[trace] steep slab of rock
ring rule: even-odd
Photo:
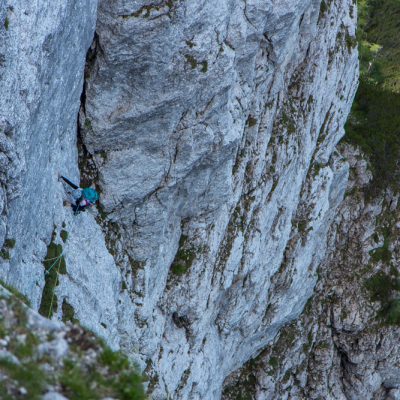
[[[14,1],[8,0],[2,3],[0,10],[0,90],[2,94],[0,100],[0,179],[1,183],[0,196],[0,245],[5,251],[6,257],[0,258],[0,277],[18,288],[30,298],[35,308],[39,308],[44,282],[42,261],[46,254],[46,247],[50,243],[54,225],[61,226],[64,216],[62,205],[63,188],[57,181],[58,172],[65,174],[79,183],[77,163],[76,130],[86,52],[92,41],[96,21],[97,1],[51,2]]]
[[[88,58],[84,102],[81,109],[80,122],[85,157],[80,161],[94,163],[96,171],[83,171],[97,177],[104,199],[103,225],[109,250],[121,269],[124,281],[118,329],[125,352],[138,353],[146,363],[154,398],[165,398],[166,394],[183,399],[218,398],[224,378],[272,340],[283,325],[300,314],[316,283],[316,269],[325,253],[327,231],[345,191],[349,167],[334,150],[343,133],[343,128],[357,84],[357,54],[354,48],[355,7],[352,1],[338,0],[327,3],[318,0],[273,2],[225,0],[196,2],[174,1],[157,4],[100,1],[95,40]]]
[[[239,393],[250,399],[366,399],[383,400],[400,398],[400,376],[398,366],[400,354],[396,345],[400,336],[398,302],[399,286],[398,282],[399,232],[398,195],[388,192],[372,199],[366,195],[372,176],[367,167],[366,155],[346,144],[341,150],[351,164],[351,177],[347,193],[329,232],[327,256],[320,268],[320,277],[315,293],[299,319],[283,329],[278,338],[250,363],[227,379],[223,398],[227,400],[236,398]]]

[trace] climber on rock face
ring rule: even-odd
[[[86,210],[86,208],[93,206],[99,199],[99,195],[95,189],[91,188],[80,188],[65,177],[61,175],[58,176],[73,189],[71,194],[73,201],[71,204],[73,210],[75,214]]]

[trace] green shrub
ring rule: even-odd
[[[17,339],[12,340],[9,345],[8,350],[18,358],[19,360],[28,358],[33,356],[35,350],[39,343],[38,339],[33,333],[29,332],[26,335],[25,340],[21,342]]]
[[[67,241],[68,237],[69,233],[68,235],[68,231],[65,230],[61,230],[60,235],[60,236],[64,243]]]
[[[349,52],[357,46],[357,41],[356,37],[352,36],[347,32],[346,33],[345,39],[347,48]]]
[[[143,386],[143,377],[135,371],[135,367],[131,365],[126,357],[122,353],[113,351],[106,346],[99,358],[100,363],[105,367],[107,367],[111,373],[116,374],[112,379],[112,387],[119,395],[118,399],[125,400],[143,400],[146,398]],[[113,376],[109,375],[109,379]]]
[[[393,291],[397,291],[400,290],[400,285],[399,280],[388,275],[381,271],[374,275],[366,281],[366,287],[370,292],[370,297],[372,301],[379,301],[384,304],[388,299]]]
[[[375,302],[380,301],[380,308],[378,312],[378,317],[384,324],[391,325],[400,325],[400,300],[398,297],[400,294],[400,281],[398,277],[398,273],[389,275],[381,271],[366,280],[365,285],[370,294],[370,301]]]
[[[89,130],[92,129],[92,123],[90,119],[86,118],[84,122],[84,125],[85,129]]]
[[[0,252],[0,257],[4,259],[5,260],[9,260],[11,259],[11,255],[9,251],[4,249],[3,248]]]
[[[178,251],[173,262],[171,266],[171,270],[173,274],[178,275],[184,275],[190,268],[192,264],[195,259],[195,254],[194,249],[187,244],[187,236],[181,234]]]
[[[268,362],[270,366],[274,369],[276,369],[278,367],[279,363],[279,361],[277,357],[270,357],[269,362]]]
[[[186,61],[190,64],[192,69],[195,69],[197,67],[198,63],[198,62],[193,56],[189,55],[185,55]]]
[[[390,303],[387,310],[387,320],[388,324],[393,325],[400,325],[400,299],[396,299],[391,302]]]
[[[45,284],[43,290],[39,311],[40,314],[48,318],[50,318],[57,309],[57,297],[55,294],[55,288],[59,283],[58,278],[58,274],[66,274],[66,264],[64,256],[62,255],[63,249],[61,244],[57,244],[52,241],[49,245],[45,259],[43,262],[45,269]]]
[[[65,322],[69,321],[73,323],[77,323],[79,322],[75,317],[75,311],[72,305],[71,306],[68,302],[64,297],[62,305],[62,321]]]
[[[327,4],[325,0],[322,0],[320,4],[319,21],[324,17],[328,9],[328,8]]]
[[[7,238],[9,239],[6,239],[4,243],[4,247],[7,247],[8,249],[12,249],[14,248],[16,244],[16,240],[12,238]]]
[[[391,187],[394,191],[399,191],[399,180],[400,176],[399,169],[397,164],[400,153],[400,114],[398,111],[400,108],[400,95],[396,93],[389,91],[365,79],[361,79],[359,88],[352,109],[351,115],[346,125],[346,133],[345,140],[353,144],[360,146],[369,158],[373,175],[373,180],[369,187],[370,194],[375,195],[379,193],[387,187]]]
[[[0,257],[4,259],[5,260],[9,260],[11,259],[11,255],[10,250],[11,250],[15,247],[16,243],[16,241],[15,239],[11,239],[9,238],[4,241],[3,247],[0,251]]]
[[[7,377],[18,382],[22,383],[27,392],[26,398],[32,400],[41,400],[46,381],[46,376],[37,364],[38,363],[32,362],[24,363],[19,365],[12,362],[7,359],[0,359],[0,372]],[[7,393],[6,387],[8,379],[6,378],[0,382],[0,393]]]
[[[392,257],[392,253],[389,249],[390,242],[391,230],[389,227],[386,227],[382,229],[384,240],[382,247],[375,249],[370,252],[371,258],[374,263],[381,261],[385,264],[388,265],[390,262]],[[377,235],[378,236],[378,240],[379,240],[379,236]]]
[[[202,61],[201,63],[202,69],[201,67],[201,72],[206,73],[207,73],[208,69],[208,62],[206,61]]]
[[[100,357],[100,362],[105,366],[109,367],[109,369],[113,372],[117,372],[128,367],[129,367],[129,363],[127,359],[121,353],[112,351],[110,348],[106,347],[102,353]]]
[[[86,374],[83,374],[81,370],[77,364],[69,360],[64,360],[64,368],[60,377],[60,382],[63,388],[63,393],[67,395],[69,399],[74,400],[95,400],[100,399],[100,396],[95,392],[91,386],[95,383],[93,380],[89,380]]]
[[[247,121],[247,125],[250,127],[252,127],[256,125],[257,123],[257,119],[255,118],[251,115],[249,115]]]

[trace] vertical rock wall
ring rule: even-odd
[[[32,299],[35,308],[39,307],[43,286],[43,260],[55,225],[60,225],[64,218],[61,185],[56,181],[59,171],[79,182],[77,164],[76,127],[83,82],[83,74],[86,52],[93,38],[96,16],[97,1],[40,2],[7,0],[2,2],[0,9],[1,24],[0,29],[0,130],[1,170],[0,209],[2,213],[0,227],[0,245],[5,237],[9,240],[3,247],[8,256],[1,258],[0,277],[15,286]]]
[[[93,38],[97,3],[78,1],[62,4],[9,1],[0,11],[2,17],[0,63],[2,96],[0,100],[0,201],[1,278],[17,287],[31,299],[35,309],[43,302],[45,277],[42,263],[49,243],[62,245],[66,267],[59,274],[50,305],[56,318],[64,317],[64,306],[73,308],[75,318],[139,361],[150,378],[149,390],[154,398],[213,399],[220,396],[223,379],[271,341],[283,325],[299,315],[316,283],[316,269],[324,255],[328,228],[343,197],[349,168],[336,150],[357,84],[357,55],[354,49],[355,9],[351,0],[322,1],[318,0],[263,1],[253,0],[137,2],[100,1],[95,37],[84,70],[85,54]],[[78,162],[76,121],[84,76],[85,81],[79,120],[80,167],[84,180],[95,180],[102,193],[102,206],[97,215],[85,214],[76,217],[62,205],[63,189],[56,176],[60,171],[78,182]]]
[[[283,329],[277,338],[257,358],[227,379],[223,399],[235,399],[239,394],[250,399],[289,399],[293,398],[320,399],[370,399],[379,400],[400,398],[399,350],[397,344],[400,331],[397,311],[398,293],[399,228],[398,197],[390,191],[373,198],[367,195],[372,175],[367,167],[366,155],[346,144],[340,148],[351,164],[351,175],[347,193],[328,235],[329,245],[326,258],[321,265],[319,274],[320,278],[314,294],[299,319]]]
[[[271,2],[226,0],[216,3],[175,1],[156,4],[116,2],[100,4],[96,38],[90,56],[80,123],[86,162],[94,163],[103,198],[103,224],[109,249],[121,269],[123,277],[118,329],[125,352],[138,353],[146,363],[154,398],[165,398],[166,393],[177,398],[218,398],[224,377],[265,346],[285,323],[298,316],[316,284],[316,269],[325,252],[327,231],[346,188],[348,166],[334,149],[341,135],[357,83],[357,56],[354,50],[355,7],[351,1],[301,1]]]

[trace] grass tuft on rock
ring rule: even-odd
[[[53,313],[57,311],[57,297],[55,294],[55,288],[59,283],[58,278],[58,274],[66,274],[66,264],[64,256],[62,255],[63,249],[62,245],[52,241],[49,245],[47,253],[43,264],[45,268],[45,284],[43,290],[39,311],[40,314],[51,319]]]
[[[365,287],[369,292],[371,302],[380,302],[380,308],[378,312],[378,318],[386,325],[400,325],[400,281],[397,273],[393,274],[388,274],[382,271],[380,271],[365,281]]]
[[[75,311],[72,305],[71,306],[65,298],[63,299],[62,308],[62,321],[65,322],[69,322],[76,323],[80,322],[75,318]]]
[[[12,238],[9,238],[4,241],[4,247],[7,247],[8,249],[12,249],[14,248],[16,244],[16,240]]]
[[[0,296],[0,307],[3,312],[0,316],[0,337],[4,340],[0,344],[0,349],[6,351],[0,358],[0,398],[6,400],[20,399],[40,400],[49,391],[56,392],[71,400],[97,400],[108,398],[123,400],[146,400],[143,384],[144,378],[122,353],[116,353],[106,346],[103,341],[81,327],[72,325],[55,328],[39,320],[33,325],[29,325],[29,319],[27,314],[33,312],[12,296]],[[60,356],[51,351],[59,340],[66,340],[69,351]],[[24,395],[19,389],[24,388]]]
[[[250,127],[252,127],[256,125],[257,123],[257,119],[251,115],[249,115],[247,119],[247,125]]]
[[[186,274],[190,268],[196,256],[195,255],[194,249],[187,244],[187,236],[182,234],[179,243],[179,247],[177,253],[173,262],[171,266],[171,270],[173,274],[180,276]]]
[[[68,231],[67,231],[63,229],[62,231],[61,229],[60,236],[64,243],[67,241],[69,233],[68,235]]]
[[[41,400],[46,382],[46,375],[42,369],[33,361],[25,363],[19,365],[14,363],[8,359],[2,358],[4,359],[0,359],[0,372],[5,378],[0,383],[0,392],[5,396],[1,399],[9,399],[22,398],[24,397],[13,397],[7,394],[9,391],[8,386],[11,386],[11,381],[20,382],[28,395],[24,398],[29,398],[31,400]]]
[[[16,243],[16,240],[11,238],[9,238],[5,240],[2,248],[0,251],[0,257],[4,259],[5,260],[10,260],[11,258],[11,250],[15,247]]]
[[[0,280],[0,285],[7,289],[8,291],[25,304],[29,307],[31,307],[31,303],[29,299],[15,288],[12,286],[5,283],[4,281]]]

